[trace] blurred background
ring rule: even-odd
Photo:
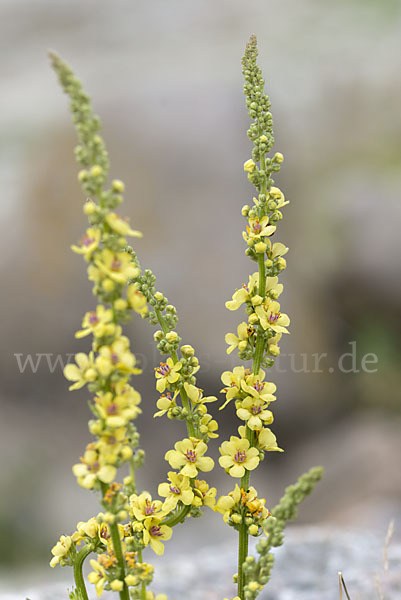
[[[282,343],[283,356],[270,375],[279,387],[273,429],[286,453],[269,456],[251,480],[273,506],[289,483],[315,463],[325,466],[325,478],[301,509],[299,523],[324,523],[342,530],[352,527],[384,533],[391,518],[401,517],[400,438],[401,406],[401,234],[401,3],[397,0],[303,0],[233,0],[186,2],[179,0],[143,2],[91,0],[70,2],[2,0],[0,7],[1,78],[0,83],[1,277],[0,564],[10,570],[18,559],[45,565],[56,539],[99,510],[95,496],[77,486],[71,470],[90,438],[87,428],[89,414],[85,389],[70,394],[61,369],[72,353],[88,350],[89,341],[73,338],[84,313],[95,305],[83,260],[69,250],[86,228],[73,153],[75,137],[65,98],[48,63],[46,50],[52,48],[67,60],[86,87],[101,118],[114,176],[125,181],[127,191],[121,211],[145,237],[135,243],[142,265],[154,269],[160,288],[178,308],[180,336],[195,347],[201,362],[198,382],[208,395],[219,395],[221,372],[236,365],[236,356],[226,356],[225,332],[235,332],[242,314],[226,311],[224,304],[255,268],[244,255],[242,205],[252,202],[253,189],[242,170],[252,148],[246,134],[249,123],[242,92],[241,57],[249,34],[257,33],[262,67],[274,117],[276,146],[286,158],[276,182],[290,201],[277,235],[290,249],[281,306],[292,318],[291,333]],[[155,493],[168,468],[161,457],[184,432],[182,424],[152,418],[158,396],[154,388],[153,367],[160,361],[153,343],[153,328],[138,317],[126,328],[145,372],[133,382],[143,395],[144,414],[138,422],[148,460],[138,476],[141,487]],[[199,524],[173,535],[190,540],[196,530],[203,540],[222,523],[212,513]],[[220,444],[238,425],[229,408],[220,414]],[[209,480],[225,494],[233,483],[218,466]],[[210,450],[217,460],[218,442]],[[233,533],[220,528],[222,537]]]

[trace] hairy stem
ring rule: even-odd
[[[83,565],[84,561],[87,557],[93,550],[92,545],[86,545],[79,551],[75,558],[73,568],[74,578],[76,587],[79,593],[80,600],[88,600],[88,596],[83,575]]]

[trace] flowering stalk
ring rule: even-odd
[[[72,390],[86,386],[93,397],[89,404],[94,417],[88,424],[94,438],[73,470],[79,485],[99,492],[103,512],[85,522],[79,522],[72,536],[62,536],[52,550],[51,567],[57,564],[73,566],[76,589],[71,598],[88,600],[82,569],[84,560],[93,552],[98,558],[89,560],[93,570],[88,577],[99,597],[104,589],[117,592],[122,600],[155,600],[155,595],[147,589],[153,578],[153,566],[143,561],[143,552],[149,547],[157,554],[163,554],[165,541],[170,539],[173,527],[190,516],[197,517],[205,506],[221,512],[225,521],[239,531],[238,575],[238,600],[253,600],[268,581],[273,561],[270,549],[282,543],[285,522],[295,517],[296,507],[312,490],[321,475],[321,469],[313,469],[287,490],[278,506],[269,511],[250,483],[250,474],[269,451],[282,451],[269,427],[273,420],[270,404],[275,400],[276,384],[265,380],[265,368],[271,367],[279,353],[278,343],[287,329],[289,317],[281,312],[277,300],[283,289],[277,277],[286,266],[284,256],[288,249],[284,244],[269,241],[282,217],[280,209],[287,204],[281,191],[273,185],[272,174],[279,170],[283,158],[280,153],[267,157],[274,143],[269,99],[263,92],[264,82],[256,61],[256,39],[252,37],[246,49],[243,61],[247,104],[253,123],[247,133],[254,144],[252,156],[244,166],[250,180],[258,189],[253,208],[246,206],[241,210],[248,223],[243,236],[247,244],[246,254],[258,264],[258,269],[225,305],[231,311],[245,305],[248,319],[238,326],[237,335],[227,333],[228,354],[237,349],[240,360],[251,361],[251,367],[238,366],[222,375],[226,399],[223,408],[234,399],[237,415],[243,423],[238,429],[239,437],[233,436],[221,445],[219,463],[231,476],[240,480],[232,492],[215,502],[216,490],[199,477],[199,472],[209,472],[215,464],[207,454],[209,440],[217,437],[217,423],[207,411],[207,404],[218,400],[213,396],[205,396],[196,383],[199,362],[191,345],[183,345],[176,329],[178,312],[155,286],[156,278],[149,269],[142,270],[136,252],[127,242],[128,237],[138,238],[142,236],[114,211],[122,201],[124,184],[116,179],[107,187],[109,160],[100,131],[100,120],[93,114],[89,98],[67,65],[54,52],[50,55],[61,84],[70,99],[70,105],[79,140],[75,155],[82,168],[78,176],[88,200],[83,207],[90,224],[79,244],[71,246],[73,251],[84,256],[97,301],[96,307],[85,314],[77,338],[93,335],[90,354],[77,353],[74,364],[67,365],[64,372]],[[153,336],[164,359],[155,369],[156,389],[159,395],[155,416],[185,421],[187,436],[166,453],[165,458],[172,470],[168,472],[168,481],[158,484],[158,494],[164,500],[154,500],[148,492],[137,493],[136,470],[145,460],[134,421],[140,414],[140,394],[131,386],[131,376],[141,373],[122,326],[131,319],[133,311],[159,328]],[[264,536],[257,545],[258,561],[248,554],[248,536]],[[120,484],[116,480],[118,468],[124,464],[129,465],[129,474]],[[166,600],[162,593],[156,600]]]
[[[259,498],[256,489],[250,486],[250,472],[256,468],[264,457],[265,452],[282,451],[278,446],[275,436],[268,426],[274,421],[270,405],[275,399],[276,384],[265,380],[265,368],[271,368],[280,351],[278,344],[283,334],[288,333],[289,317],[281,311],[277,300],[283,290],[283,286],[278,280],[278,276],[286,267],[285,255],[289,249],[280,242],[272,243],[270,239],[276,232],[278,224],[283,216],[280,209],[288,204],[283,194],[273,183],[272,174],[279,171],[283,158],[281,152],[269,157],[274,141],[269,97],[264,93],[264,82],[261,71],[256,62],[257,56],[256,36],[251,36],[242,61],[245,84],[244,90],[248,111],[253,122],[248,131],[248,136],[254,144],[251,158],[245,162],[244,167],[250,181],[256,187],[257,195],[252,208],[247,205],[242,208],[242,214],[248,222],[243,237],[247,245],[246,254],[250,259],[258,264],[258,271],[249,276],[249,281],[236,291],[226,306],[229,310],[236,310],[244,304],[248,319],[238,326],[237,335],[230,333],[226,335],[229,355],[235,348],[241,361],[252,361],[250,368],[239,366],[222,374],[226,399],[221,409],[234,400],[237,415],[243,423],[238,429],[239,437],[234,436],[221,444],[219,464],[233,477],[241,479],[233,491],[219,499],[215,509],[222,513],[225,521],[239,531],[238,572],[235,576],[238,585],[237,600],[254,599],[268,580],[268,574],[263,563],[258,572],[248,566],[255,563],[253,557],[248,556],[248,535],[258,537],[264,534],[268,537],[258,545],[263,549],[261,560],[266,562],[265,550],[275,544],[270,541],[274,513],[265,508],[265,498]],[[318,468],[297,495],[286,494],[285,501],[293,507],[309,493],[322,473]]]
[[[94,550],[98,555],[98,559],[89,561],[94,571],[87,578],[95,585],[98,596],[105,588],[118,592],[121,600],[151,600],[155,596],[146,589],[152,579],[153,567],[142,560],[142,552],[149,545],[156,554],[164,553],[163,542],[171,538],[173,526],[184,521],[186,516],[200,516],[202,506],[213,507],[216,490],[197,478],[199,471],[211,471],[214,461],[205,455],[209,439],[216,436],[217,424],[207,412],[206,403],[216,401],[215,397],[205,397],[196,384],[195,374],[200,367],[191,345],[180,346],[181,339],[175,330],[177,321],[176,310],[162,293],[154,291],[155,277],[149,269],[142,272],[135,250],[127,244],[127,237],[142,237],[114,211],[122,200],[124,185],[120,180],[113,180],[110,188],[106,188],[109,161],[103,140],[99,135],[100,121],[92,112],[89,98],[67,65],[52,52],[51,60],[64,90],[70,98],[70,106],[79,141],[75,154],[81,167],[79,178],[86,195],[90,197],[84,205],[84,213],[89,217],[89,227],[78,245],[73,245],[71,250],[83,256],[88,265],[88,277],[94,284],[93,292],[99,301],[94,311],[86,313],[76,337],[94,336],[90,354],[78,353],[75,358],[76,364],[68,364],[63,374],[72,382],[70,389],[78,389],[86,385],[94,397],[89,405],[96,419],[89,421],[89,429],[97,440],[88,445],[80,463],[72,467],[79,484],[85,488],[99,490],[104,511],[84,524],[80,522],[72,536],[62,536],[52,550],[52,565],[73,565],[77,599],[86,600],[87,596],[82,570],[83,561]],[[129,383],[132,375],[140,373],[128,339],[122,333],[122,326],[131,319],[132,310],[162,328],[154,334],[160,353],[170,355],[155,371],[157,391],[160,395],[155,416],[167,415],[170,419],[180,419],[186,422],[188,437],[175,444],[175,448],[166,453],[166,459],[174,470],[168,473],[169,481],[158,485],[159,494],[165,501],[153,500],[148,491],[137,495],[135,471],[143,463],[144,453],[139,448],[139,436],[133,421],[140,413],[140,395]],[[129,463],[129,476],[124,478],[124,485],[115,482],[118,468],[124,463]]]

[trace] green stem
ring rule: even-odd
[[[174,527],[177,524],[187,515],[191,508],[190,504],[189,506],[183,506],[178,513],[166,519],[161,524],[166,525],[170,527]]]
[[[131,484],[134,494],[136,491],[136,481],[135,470],[134,461],[132,457],[131,456],[129,463],[130,474],[131,480]]]
[[[248,554],[248,540],[247,527],[244,521],[240,524],[239,536],[239,540],[238,563],[238,597],[242,600],[244,600],[244,595],[245,579],[243,571],[243,564]]]
[[[121,580],[123,581],[123,589],[119,592],[120,600],[130,600],[128,588],[125,582],[125,572],[124,561],[121,544],[118,526],[118,523],[109,524],[114,553],[119,567],[120,573],[119,575]],[[107,491],[108,487],[106,483],[101,483],[101,487],[103,498]]]
[[[141,600],[146,600],[146,584],[144,583],[142,583],[141,588]],[[142,550],[138,550],[138,562],[142,563],[143,561],[142,554]]]
[[[244,519],[240,525],[239,536],[238,565],[238,595],[241,600],[244,600],[244,595],[245,579],[243,569],[243,565],[248,554],[248,531]],[[259,324],[257,340],[254,353],[252,371],[255,375],[259,373],[260,368],[264,353],[265,345],[265,339],[263,329]],[[266,280],[264,254],[258,255],[259,273],[259,287],[258,291],[260,296],[264,299],[266,292]],[[250,472],[245,469],[245,475],[241,478],[240,487],[245,491],[249,488]],[[251,448],[254,444],[254,432],[246,425],[246,435]]]
[[[168,333],[169,329],[162,314],[159,310],[155,308],[155,313],[162,329],[165,335]],[[183,387],[180,391],[181,398],[183,407],[190,413],[191,409],[190,402],[185,390]],[[195,429],[193,423],[186,419],[187,430],[190,437],[195,437]],[[174,363],[178,363],[178,355],[174,350],[171,354]]]
[[[79,551],[74,560],[73,569],[75,584],[80,596],[80,600],[88,600],[88,597],[85,585],[83,574],[83,563],[86,558],[93,550],[92,545],[86,545]]]
[[[119,592],[120,600],[129,600],[129,595],[128,588],[124,580],[125,578],[125,572],[123,555],[122,550],[119,533],[118,524],[114,523],[115,524],[110,525],[110,529],[113,546],[115,555],[119,566],[120,572],[120,577],[124,584],[123,591]]]

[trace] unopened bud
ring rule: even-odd
[[[101,174],[102,176],[103,171],[102,167],[99,165],[94,165],[91,169],[90,171],[90,175],[93,177],[99,177]]]
[[[89,216],[95,213],[97,208],[97,206],[95,202],[91,200],[88,200],[83,206],[83,213]]]
[[[189,357],[193,357],[195,352],[193,347],[190,345],[184,345],[180,348],[182,355],[188,358]]]
[[[124,191],[125,187],[123,182],[119,180],[113,180],[112,183],[112,190],[118,193],[122,193]]]

